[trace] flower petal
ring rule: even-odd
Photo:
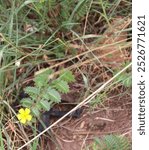
[[[26,122],[26,119],[24,118],[23,118],[19,121],[23,124],[27,123]]]
[[[30,114],[30,109],[29,108],[25,108],[25,113],[26,115]]]
[[[18,114],[17,117],[20,121],[22,119],[22,115],[20,114]]]
[[[23,108],[22,107],[19,111],[20,114],[23,114],[25,112]]]
[[[32,117],[33,116],[29,115],[26,117],[26,120],[31,121]]]

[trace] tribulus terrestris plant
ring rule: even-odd
[[[31,111],[27,111],[26,116],[31,112],[31,114],[35,117],[39,117],[41,113],[42,112],[49,111],[53,106],[53,105],[61,102],[61,93],[68,93],[69,91],[69,83],[75,81],[74,75],[73,75],[71,71],[67,70],[63,70],[61,74],[55,79],[49,79],[49,77],[53,72],[53,70],[48,70],[35,76],[34,80],[34,86],[26,86],[28,87],[24,88],[24,92],[29,96],[26,98],[24,98],[20,101],[22,106],[30,110]],[[17,119],[21,120],[21,117],[24,118],[26,117],[24,115],[26,110],[22,111],[20,108],[19,113],[23,115]],[[26,123],[27,121],[27,120],[29,121],[32,119],[26,119],[26,121],[25,121],[21,123]]]

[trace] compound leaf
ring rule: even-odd
[[[46,86],[49,80],[48,78],[49,76],[52,72],[53,71],[49,69],[49,70],[44,71],[44,72],[39,74],[35,76],[34,80],[35,84],[37,87],[41,87]]]

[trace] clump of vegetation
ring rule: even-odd
[[[27,86],[24,90],[27,95],[28,93],[28,97],[21,100],[21,105],[26,108],[30,109],[33,116],[38,117],[40,116],[41,112],[49,111],[53,106],[53,105],[58,103],[61,102],[61,97],[60,93],[65,93],[65,94],[69,92],[69,86],[68,84],[75,81],[74,76],[71,71],[66,70],[61,73],[58,78],[53,80],[49,80],[49,78],[52,72],[53,72],[52,70],[48,70],[35,76],[34,81],[34,86]]]
[[[129,88],[131,87],[132,83],[131,69],[127,69],[124,73],[119,75],[115,80],[116,83],[119,84],[123,85],[124,87]],[[130,63],[128,62],[122,65],[122,67],[124,67],[128,65]],[[115,70],[114,74],[118,73],[119,71],[119,69]]]
[[[107,135],[102,138],[95,138],[93,143],[86,149],[89,150],[90,150],[90,148],[94,150],[130,150],[131,148],[130,142],[129,142],[127,138],[116,135]]]
[[[70,30],[76,23],[77,25],[77,21],[83,17],[87,12],[91,2],[91,0],[79,0],[74,1],[70,0],[41,0],[40,3],[36,3],[34,6],[35,10],[39,12],[44,12],[45,10],[45,6],[48,6],[49,10],[47,10],[48,12],[47,16],[49,19],[51,27],[52,25],[53,27],[53,22],[56,27],[61,26],[65,29],[69,29]]]
[[[107,95],[104,91],[104,93],[97,95],[90,103],[92,109],[96,108],[100,105],[102,105],[107,98]]]

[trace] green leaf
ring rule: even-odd
[[[44,93],[42,97],[46,100],[49,100],[50,98],[49,94],[48,93]]]
[[[44,100],[40,100],[40,102],[39,102],[41,106],[42,106],[44,110],[49,111],[50,109],[50,103],[48,101]]]
[[[21,100],[21,105],[25,107],[29,108],[33,105],[34,101],[33,101],[29,98],[25,98]]]
[[[57,2],[56,0],[49,0],[48,3],[50,8],[52,8],[56,6]]]
[[[75,80],[74,76],[71,71],[67,70],[61,74],[59,78],[60,79],[65,81],[69,83],[72,82],[76,81]]]
[[[59,93],[59,92],[54,89],[53,90],[50,86],[48,89],[48,94],[51,100],[52,101],[58,103],[61,101],[61,97]]]
[[[69,86],[67,82],[62,80],[56,80],[52,83],[57,90],[62,93],[68,93],[69,91]]]
[[[48,77],[44,75],[40,75],[40,76],[35,77],[34,81],[36,86],[38,87],[42,87],[46,85],[48,82]]]
[[[36,86],[38,87],[42,87],[47,85],[49,80],[48,78],[49,76],[53,71],[50,69],[48,70],[47,70],[35,76],[34,81]]]
[[[36,88],[38,87],[33,87],[29,86],[24,89],[25,93],[26,93],[30,95],[34,94],[37,95],[40,93],[40,89]]]
[[[42,89],[41,94],[41,99],[48,100],[50,100],[50,97],[48,93],[48,89],[49,89],[53,88],[48,85],[48,87]],[[55,80],[54,79],[54,81],[55,81]]]
[[[132,76],[127,77],[123,82],[123,85],[126,87],[131,87],[132,83]]]
[[[18,8],[18,12],[19,11],[25,6],[31,3],[38,2],[37,0],[27,0]]]
[[[4,145],[4,137],[2,136],[3,132],[2,134],[2,128],[0,128],[0,140],[1,150],[5,150],[6,147]]]
[[[68,20],[70,22],[72,22],[72,20],[75,15],[81,8],[86,1],[87,0],[79,0],[74,9],[73,10],[72,14],[71,15]],[[83,9],[84,9],[84,8],[83,7]]]
[[[31,110],[34,116],[39,117],[40,113],[38,108],[36,107],[32,107]]]
[[[41,111],[43,107],[42,107],[40,103],[38,103],[40,102],[36,103],[36,106],[39,111]]]
[[[115,80],[117,82],[121,83],[126,87],[131,87],[132,83],[132,78],[130,73],[122,73],[124,74],[120,74]]]

